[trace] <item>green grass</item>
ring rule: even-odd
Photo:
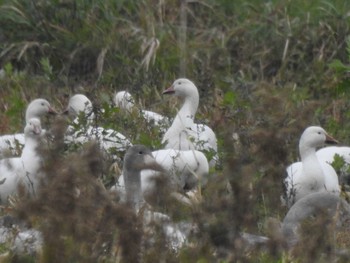
[[[132,93],[141,106],[174,117],[178,105],[160,95],[177,77],[187,76],[197,84],[201,98],[197,119],[211,125],[218,137],[222,164],[213,174],[213,182],[203,193],[206,203],[185,216],[197,219],[203,232],[194,237],[190,247],[186,247],[173,261],[190,262],[306,262],[305,254],[290,260],[283,251],[256,251],[252,254],[239,251],[239,246],[226,236],[216,237],[222,233],[244,229],[250,232],[265,234],[262,226],[268,217],[284,218],[285,210],[279,206],[280,185],[285,166],[298,158],[297,144],[301,133],[308,125],[321,125],[344,145],[350,145],[350,95],[349,91],[350,33],[350,2],[345,0],[329,0],[235,1],[223,0],[189,1],[186,6],[186,17],[181,9],[179,1],[157,1],[153,0],[131,1],[53,1],[0,0],[0,66],[5,69],[6,76],[0,79],[0,132],[4,134],[22,130],[24,126],[24,110],[29,101],[38,97],[46,97],[58,110],[64,110],[71,94],[82,92],[89,96],[98,110],[105,109],[99,114],[98,123],[107,128],[112,128],[126,135],[135,143],[142,143],[154,149],[160,149],[160,133],[135,116],[128,118],[119,111],[110,107],[113,92],[126,89]],[[62,227],[60,234],[66,237],[66,243],[51,243],[66,251],[67,262],[78,262],[86,258],[92,243],[82,240]],[[222,178],[229,180],[235,191],[231,197],[224,189]],[[102,262],[109,262],[115,259],[111,254],[94,256]],[[47,213],[37,211],[41,221],[53,220]],[[106,220],[110,229],[118,229],[124,225]],[[157,247],[146,256],[150,262],[159,252]],[[104,182],[109,186],[114,175],[109,173]],[[232,253],[220,253],[222,246]],[[164,257],[170,260],[171,254],[165,253]],[[239,136],[238,140],[232,138],[233,133]],[[61,163],[68,161],[62,157]],[[65,227],[78,227],[73,224]],[[81,220],[80,215],[72,213]],[[102,222],[105,215],[101,212]],[[66,153],[68,159],[71,153]]]

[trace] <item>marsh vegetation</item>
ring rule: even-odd
[[[40,151],[47,158],[43,168],[49,179],[48,185],[38,193],[37,199],[17,202],[9,209],[2,208],[1,214],[9,213],[26,221],[33,227],[42,231],[45,244],[40,256],[19,258],[7,253],[6,261],[39,262],[132,262],[142,259],[143,262],[348,262],[350,255],[346,252],[335,254],[336,248],[349,249],[350,241],[345,229],[337,235],[322,235],[324,221],[317,222],[316,226],[305,227],[303,243],[290,254],[273,229],[275,219],[282,220],[288,210],[281,205],[282,179],[287,165],[299,159],[297,146],[302,131],[309,125],[321,125],[342,144],[350,146],[350,2],[345,0],[244,1],[240,0],[170,1],[143,0],[95,1],[53,1],[0,0],[0,66],[2,70],[0,81],[0,134],[23,131],[25,108],[30,101],[39,97],[46,98],[58,110],[64,110],[71,95],[82,92],[93,101],[96,125],[119,131],[128,137],[133,144],[143,144],[152,149],[161,149],[161,132],[136,114],[127,115],[113,106],[112,99],[116,91],[127,90],[134,96],[138,107],[155,111],[169,117],[174,117],[180,104],[176,101],[162,96],[162,92],[178,77],[188,77],[199,88],[200,102],[196,120],[213,128],[218,139],[220,163],[210,171],[210,180],[201,193],[201,201],[190,208],[174,202],[168,202],[166,212],[177,220],[187,220],[197,225],[186,245],[176,252],[165,242],[159,225],[150,245],[144,241],[150,233],[143,229],[139,218],[104,191],[116,182],[118,173],[109,158],[100,153],[94,144],[88,144],[81,148],[66,148],[61,139],[68,124],[66,119],[60,117],[43,120],[45,127],[51,127],[52,133],[57,140]],[[246,249],[238,237],[242,231],[270,237],[272,241],[262,248]],[[0,246],[0,252],[6,254],[10,249],[11,243]],[[122,152],[117,165],[122,166]],[[79,198],[74,192],[79,185]]]

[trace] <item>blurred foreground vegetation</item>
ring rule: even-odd
[[[321,125],[344,145],[350,145],[350,63],[350,1],[344,0],[289,0],[271,1],[253,0],[157,1],[151,0],[59,1],[0,0],[0,67],[4,70],[0,79],[0,130],[2,134],[21,131],[24,126],[24,111],[28,102],[37,97],[47,98],[56,109],[63,110],[67,105],[68,97],[76,93],[84,93],[92,100],[97,112],[99,125],[119,131],[136,143],[144,144],[159,150],[161,138],[158,131],[139,120],[127,117],[111,107],[114,91],[127,90],[135,96],[141,108],[149,109],[168,116],[175,116],[178,105],[176,101],[163,98],[161,94],[177,77],[188,77],[197,85],[201,98],[196,120],[212,127],[218,137],[222,164],[212,171],[213,181],[203,192],[203,203],[185,216],[197,218],[202,232],[193,238],[191,245],[181,250],[179,255],[163,255],[168,262],[311,262],[309,256],[316,262],[330,262],[322,256],[322,250],[311,246],[315,253],[288,255],[274,243],[266,252],[246,253],[228,237],[228,233],[244,230],[256,234],[269,235],[266,226],[270,217],[282,219],[286,211],[280,206],[281,182],[286,165],[298,159],[298,142],[301,132],[309,125]],[[102,258],[103,251],[90,249],[99,228],[92,228],[98,223],[84,220],[82,215],[75,215],[69,226],[56,227],[65,220],[64,211],[47,213],[34,209],[34,216],[20,207],[21,215],[32,220],[33,225],[44,224],[39,220],[53,221],[49,217],[58,214],[54,236],[67,235],[64,245],[49,238],[53,249],[42,256],[45,262],[116,262],[110,254]],[[112,210],[108,203],[103,208],[92,202],[93,209],[78,210],[88,217],[95,211],[106,226],[124,227],[121,219],[115,224],[102,213],[109,211],[112,216],[122,211]],[[224,177],[230,181],[234,196],[227,196],[222,182]],[[84,237],[81,232],[74,223],[83,225],[87,223],[91,227]],[[155,247],[146,258],[150,262],[155,262],[158,252]],[[65,156],[55,156],[58,167],[67,165]],[[99,238],[112,239],[121,233],[113,233]],[[79,160],[68,155],[67,159],[76,161],[76,168],[82,165]],[[341,247],[349,248],[349,240],[342,240]],[[53,252],[56,246],[62,252],[59,256]],[[106,186],[110,182],[110,178],[104,181]],[[219,253],[223,248],[230,252]],[[79,213],[73,209],[68,214]]]

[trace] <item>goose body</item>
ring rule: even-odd
[[[162,149],[164,150],[153,151],[152,155],[158,163],[170,178],[169,179],[178,189],[185,190],[190,190],[194,188],[199,184],[203,185],[206,183],[209,172],[209,164],[204,154],[199,151],[183,151],[171,149]],[[141,171],[141,191],[143,195],[147,195],[150,192],[156,191],[154,179],[159,176],[159,172],[151,169],[145,169]],[[117,184],[112,189],[118,191],[123,197],[125,194],[125,186],[124,177],[120,176]]]
[[[129,113],[136,109],[135,102],[134,98],[132,96],[129,92],[125,91],[120,91],[115,94],[115,95],[113,99],[115,105],[119,108]],[[140,110],[139,112],[140,114],[148,123],[153,124],[160,127],[163,131],[165,127],[169,127],[169,119],[162,115],[158,113],[152,111],[144,110]]]
[[[350,147],[343,146],[339,147],[335,146],[329,146],[319,149],[316,153],[318,158],[321,162],[325,162],[331,164],[334,160],[334,158],[337,154],[338,156],[343,158],[346,164],[350,164]]]
[[[326,218],[320,218],[321,222],[323,222],[322,226],[327,230],[327,226],[323,223],[331,223],[333,221],[337,221],[336,225],[337,227],[349,221],[350,217],[350,206],[346,201],[331,193],[322,191],[310,194],[300,199],[290,208],[283,221],[281,231],[289,246],[293,246],[300,240],[300,233],[299,231],[302,224],[305,220],[310,220],[307,222],[313,223],[317,220],[319,216],[323,216]],[[324,229],[322,231],[323,234]]]
[[[350,161],[350,147],[344,146],[330,146],[319,149],[316,153],[318,158],[321,164],[322,163],[332,164],[335,159],[336,155],[337,156],[343,159],[344,163],[343,165],[338,172],[339,180],[342,185],[347,185],[347,187],[350,183],[350,175],[348,171],[349,171]]]
[[[174,249],[180,248],[187,238],[185,233],[181,231],[178,225],[172,222],[171,218],[165,214],[146,209],[144,205],[146,204],[142,194],[141,185],[141,178],[142,176],[141,172],[145,169],[149,169],[159,171],[163,171],[163,167],[159,164],[153,156],[151,151],[143,145],[134,145],[128,149],[124,157],[123,168],[123,175],[125,184],[126,196],[126,204],[132,207],[137,213],[142,206],[143,222],[144,225],[150,227],[154,226],[154,223],[160,223],[167,240]]]
[[[12,134],[4,135],[0,136],[0,158],[4,158],[7,155],[13,156],[20,155],[22,149],[25,143],[25,137],[23,133]],[[26,110],[26,124],[31,118],[36,118],[40,119],[44,116],[50,114],[57,114],[57,112],[53,109],[48,101],[44,99],[39,98],[32,101],[28,106]]]
[[[336,195],[340,194],[339,184],[337,175],[333,167],[326,163],[320,163],[316,154],[316,149],[322,146],[326,143],[337,143],[337,141],[327,134],[325,130],[320,127],[315,126],[311,126],[304,131],[300,139],[299,146],[299,150],[301,158],[301,162],[295,163],[287,167],[286,172],[288,173],[284,183],[286,189],[284,198],[288,206],[290,206],[298,200],[307,195],[316,192],[323,191],[327,191]]]
[[[6,203],[9,196],[16,193],[19,185],[21,183],[31,195],[35,195],[40,181],[39,172],[41,164],[41,158],[37,151],[42,136],[42,132],[40,120],[32,117],[28,122],[24,130],[25,140],[25,144],[21,156],[0,160],[0,199],[1,203]]]
[[[93,125],[94,116],[92,104],[90,100],[84,95],[80,94],[76,94],[70,98],[67,109],[66,108],[65,112],[77,118],[73,122],[73,126],[68,126],[67,133],[65,139],[66,143],[84,144],[85,143],[92,140],[97,140],[99,143],[101,148],[109,153],[117,151],[125,151],[128,147],[132,145],[130,141],[122,134],[112,129],[105,129],[105,128]],[[81,116],[85,119],[86,123],[80,125],[79,121]],[[74,126],[83,126],[77,130]]]
[[[172,94],[180,98],[183,102],[182,106],[178,112],[171,126],[164,135],[162,141],[167,149],[189,150],[210,151],[217,155],[217,140],[215,134],[211,128],[203,124],[196,124],[194,121],[196,112],[197,112],[199,101],[199,96],[197,88],[192,81],[185,79],[177,79],[171,86],[162,93],[165,94]],[[215,165],[217,159],[216,155],[210,162],[211,166]]]

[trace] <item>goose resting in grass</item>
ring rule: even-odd
[[[24,135],[23,133],[18,133],[16,134],[2,135],[0,138],[0,159],[5,157],[7,153],[12,156],[16,156],[20,155],[21,150],[25,142]],[[53,109],[48,101],[44,99],[40,98],[32,101],[28,106],[26,110],[25,118],[27,123],[30,119],[35,118],[42,119],[40,118],[46,115],[52,114],[54,115],[58,113]]]
[[[152,155],[159,165],[160,165],[167,175],[169,180],[181,191],[195,190],[198,185],[204,186],[208,180],[209,170],[209,165],[206,157],[202,152],[194,150],[183,151],[171,149],[165,149],[163,150],[153,151]],[[156,191],[155,179],[160,175],[159,171],[150,169],[143,169],[141,172],[141,186],[142,194],[146,195],[151,192]],[[120,175],[118,182],[111,190],[116,191],[123,197],[125,194],[125,186],[124,177]]]
[[[340,184],[344,185],[348,187],[349,187],[350,183],[350,175],[348,171],[349,171],[350,161],[350,147],[344,146],[330,146],[319,149],[316,153],[318,158],[320,162],[324,162],[330,164],[332,164],[336,156],[340,157],[343,159],[344,163],[339,172],[339,178]]]
[[[318,234],[323,233],[327,226],[334,221],[336,226],[339,227],[345,224],[349,224],[350,216],[350,206],[346,201],[331,193],[323,191],[310,194],[297,201],[289,210],[282,223],[282,233],[288,245],[293,246],[300,240],[300,227],[304,221],[309,220],[312,224],[316,223],[320,227],[322,227],[322,231],[314,234]],[[332,227],[330,231],[334,231]]]
[[[166,238],[172,248],[176,249],[182,246],[186,239],[186,235],[180,230],[178,225],[173,223],[168,215],[152,211],[144,208],[146,203],[143,197],[141,189],[141,171],[145,169],[157,170],[158,171],[163,171],[163,167],[159,164],[157,162],[152,155],[152,153],[149,149],[142,145],[134,145],[128,149],[124,157],[123,170],[123,175],[125,183],[126,197],[126,203],[132,207],[138,213],[141,207],[142,209],[144,225],[148,225],[151,223],[161,223]]]
[[[174,81],[174,83],[167,89],[162,94],[172,94],[179,98],[184,102],[181,108],[178,112],[172,124],[163,137],[162,141],[167,149],[210,151],[215,155],[217,155],[217,141],[216,136],[212,129],[203,124],[198,124],[194,122],[196,112],[197,112],[199,101],[199,96],[197,88],[194,83],[187,79],[182,78]],[[214,159],[210,160],[210,165],[214,166],[218,157],[214,155]]]
[[[316,153],[319,160],[319,161],[324,162],[331,164],[334,160],[334,158],[337,154],[340,157],[342,157],[346,164],[350,164],[350,147],[344,146],[329,146],[319,149]]]
[[[350,205],[340,197],[326,191],[318,192],[312,193],[300,199],[291,206],[281,223],[277,220],[271,220],[268,230],[274,240],[284,241],[280,244],[288,246],[285,248],[292,249],[300,241],[303,234],[301,230],[306,230],[305,226],[311,226],[313,231],[307,230],[304,234],[305,238],[307,234],[307,240],[319,240],[320,237],[330,235],[335,237],[337,233],[341,233],[344,229],[348,229],[350,220]],[[257,246],[269,249],[272,240],[268,237],[260,236],[244,233],[240,235],[249,248],[255,249]],[[322,226],[322,231],[317,230]],[[328,233],[325,231],[331,231]]]
[[[126,151],[127,147],[132,145],[130,141],[126,137],[120,133],[111,129],[106,129],[102,127],[97,127],[93,124],[94,118],[93,107],[91,101],[84,95],[80,94],[76,94],[70,98],[67,109],[63,113],[68,114],[74,117],[73,125],[79,127],[79,130],[72,126],[68,126],[67,133],[65,139],[66,143],[83,144],[91,140],[97,140],[99,143],[101,148],[110,153],[115,151],[120,152]]]
[[[134,110],[138,110],[136,108],[134,99],[130,93],[126,91],[120,91],[115,94],[115,95],[113,99],[115,106],[125,111],[130,113]],[[143,117],[149,124],[153,124],[161,128],[165,133],[164,129],[170,127],[169,123],[170,123],[169,119],[155,112],[146,110],[140,110],[139,112],[142,118]]]
[[[304,131],[300,139],[299,146],[299,151],[301,159],[301,162],[297,162],[287,167],[287,177],[284,182],[285,187],[284,200],[288,206],[290,206],[303,197],[314,192],[327,191],[336,195],[340,195],[340,189],[337,175],[332,166],[324,162],[319,162],[316,153],[316,149],[328,143],[333,144],[338,142],[327,133],[323,128],[315,126],[311,126]]]
[[[2,204],[6,204],[10,195],[16,193],[18,188],[19,184],[23,185],[30,195],[35,195],[39,182],[40,182],[39,171],[41,164],[41,158],[37,151],[40,142],[42,137],[42,132],[40,120],[36,118],[31,118],[28,122],[24,130],[25,144],[22,153],[20,157],[7,158],[0,161],[0,201]]]

